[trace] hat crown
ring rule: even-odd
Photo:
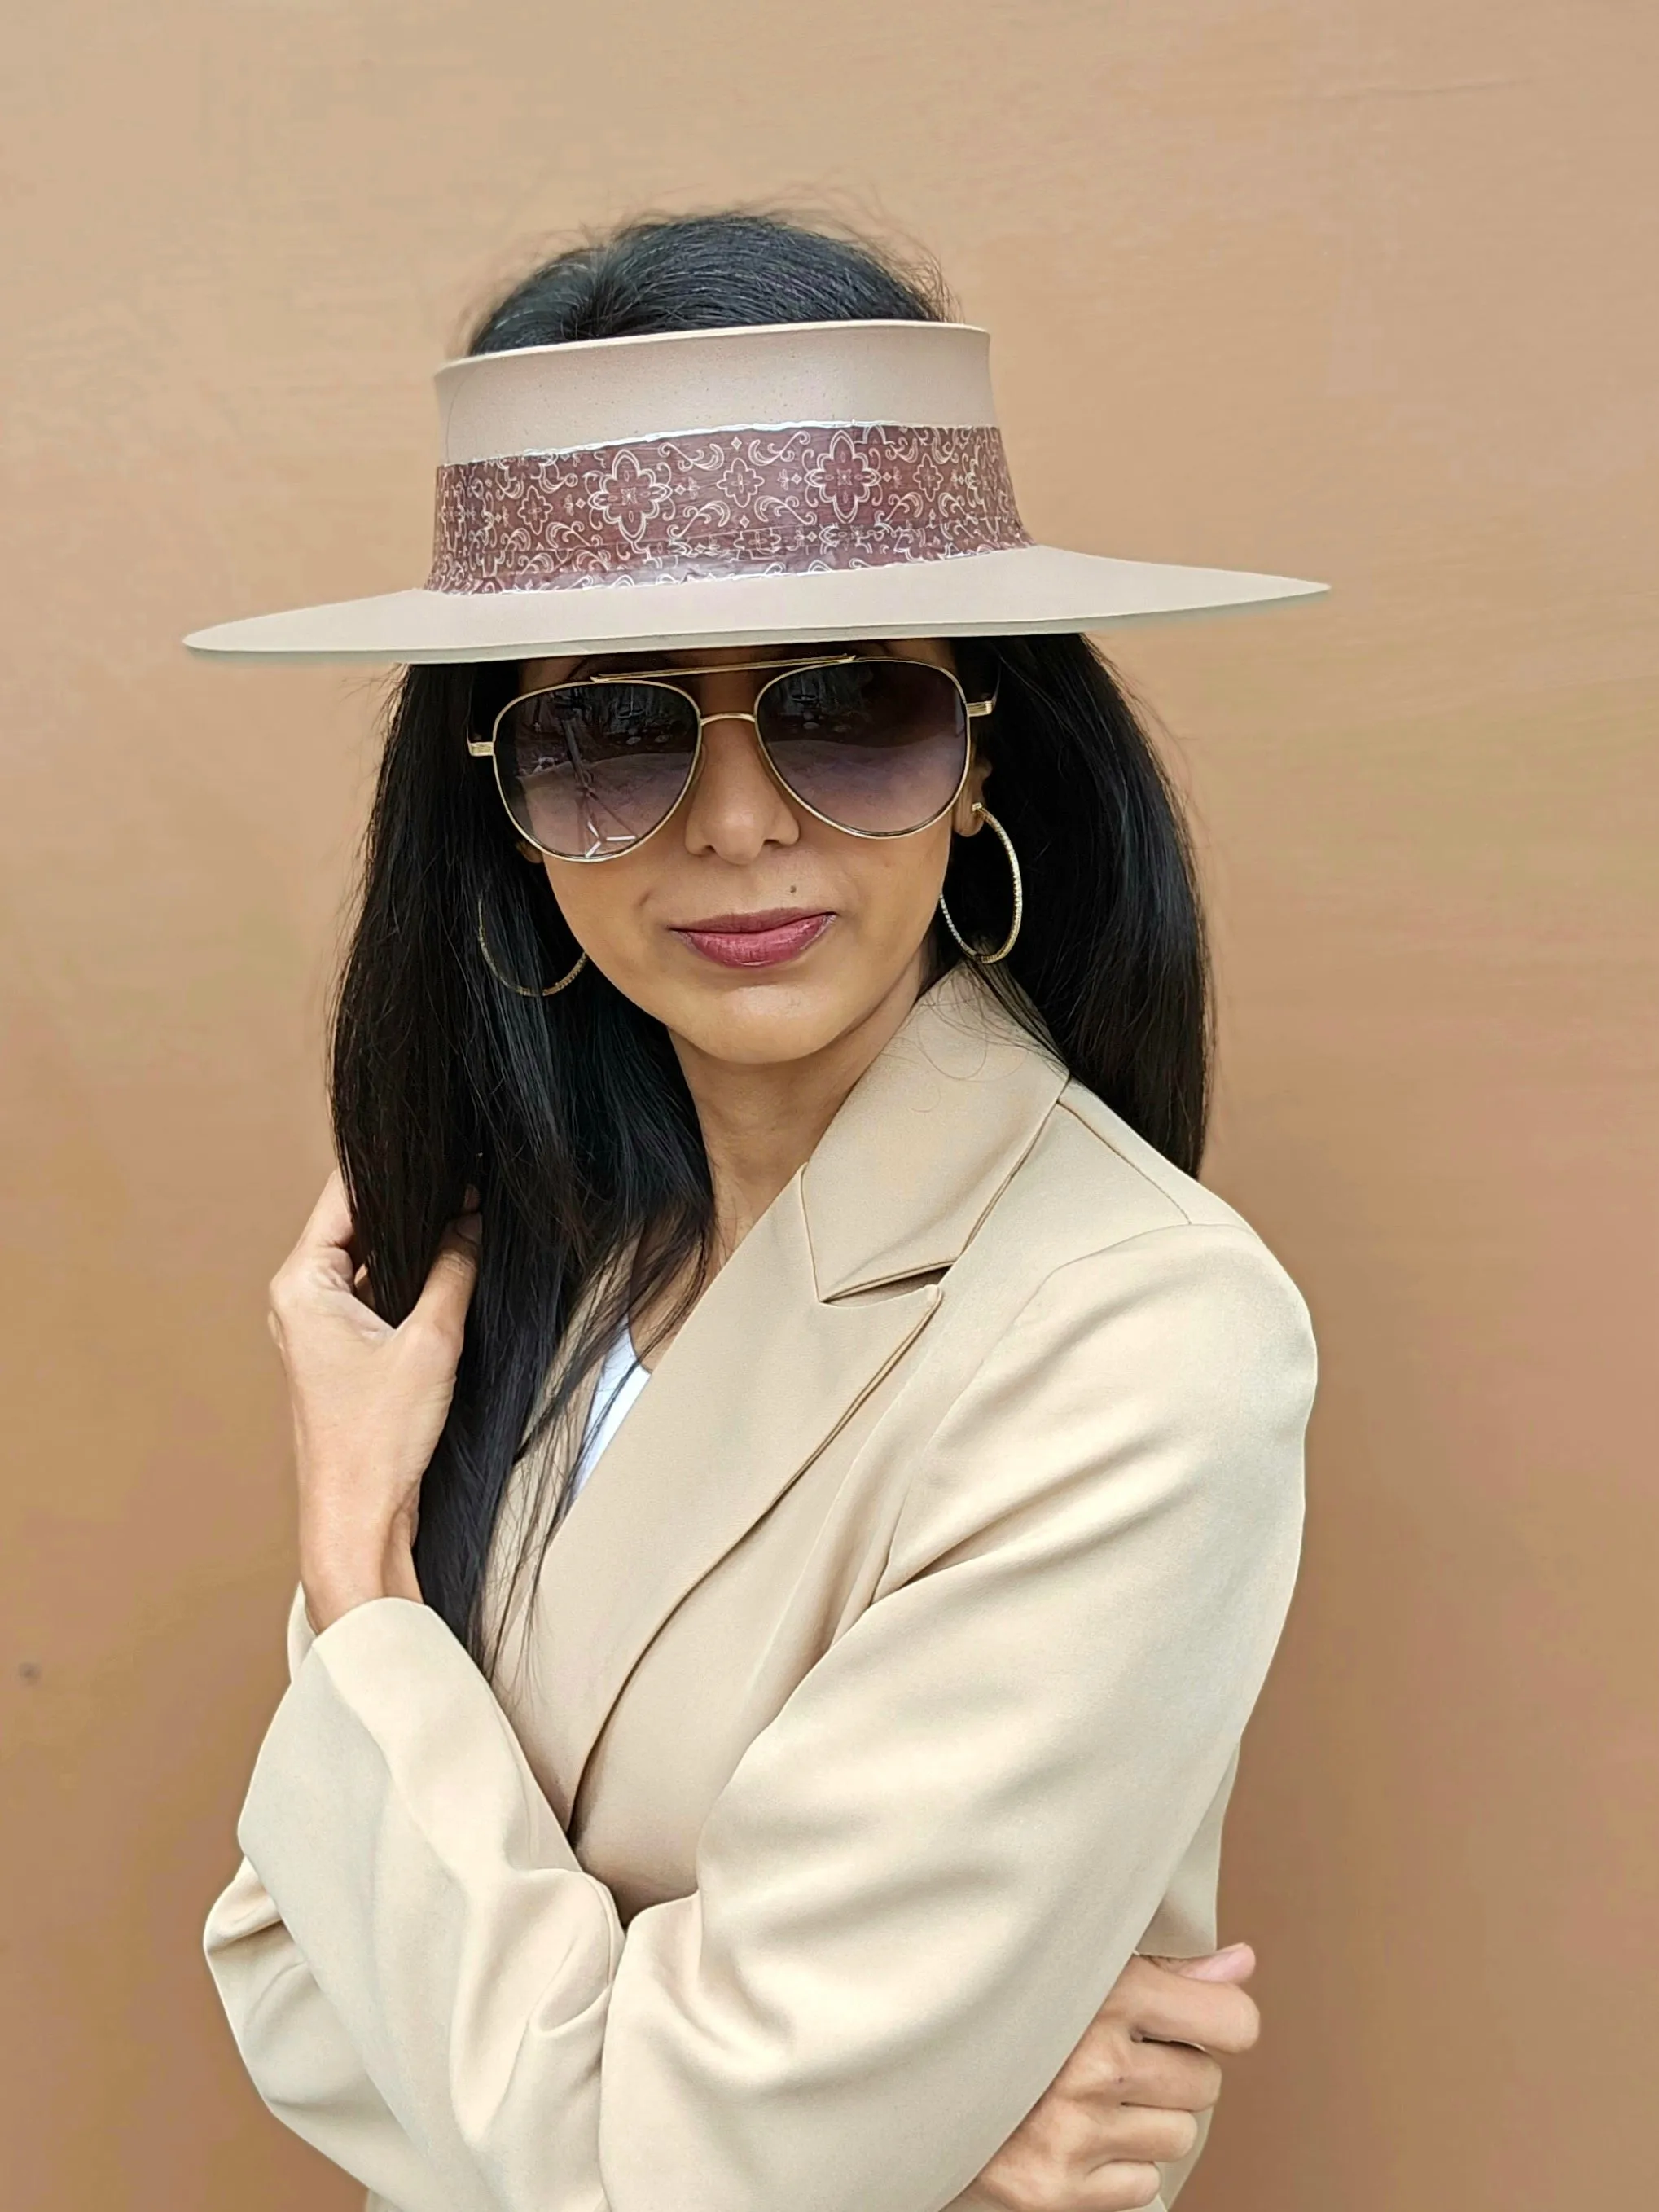
[[[789,425],[885,424],[966,428],[994,426],[996,418],[989,374],[988,331],[971,325],[892,320],[738,326],[567,343],[469,356],[447,364],[436,373],[443,465],[450,466],[523,454],[569,452],[721,430]]]

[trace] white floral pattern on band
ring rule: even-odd
[[[1000,433],[995,428],[870,424],[720,431],[556,453],[527,453],[451,465],[439,470],[434,557],[428,589],[449,592],[477,592],[610,581],[683,580],[878,566],[1024,546],[1030,542],[1020,522]]]

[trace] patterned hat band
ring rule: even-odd
[[[716,430],[553,453],[531,453],[453,463],[440,468],[431,592],[482,593],[619,581],[684,580],[869,568],[1025,547],[1031,543],[1020,522],[1000,432],[994,428],[845,423]]]

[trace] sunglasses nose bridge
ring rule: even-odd
[[[676,808],[684,804],[707,772],[708,757],[703,742],[703,732],[712,723],[737,720],[749,724],[754,734],[755,749],[766,775],[787,801],[797,804],[797,796],[780,772],[761,730],[757,714],[751,710],[719,710],[705,714],[699,709],[696,745]]]

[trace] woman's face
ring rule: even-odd
[[[924,944],[939,896],[953,830],[972,835],[981,826],[972,810],[986,774],[975,759],[951,811],[927,828],[902,836],[862,837],[828,825],[794,801],[769,771],[750,720],[707,720],[697,774],[667,821],[638,847],[595,864],[538,855],[562,915],[587,957],[611,983],[693,1048],[716,1060],[757,1066],[800,1059],[829,1047],[901,995],[907,1006],[921,984]],[[521,671],[521,691],[612,670],[671,676],[678,669],[704,671],[683,680],[706,716],[748,714],[769,672],[751,664],[810,657],[814,647],[748,646],[655,654],[530,661]],[[927,661],[953,671],[949,644],[933,639],[837,649]]]

